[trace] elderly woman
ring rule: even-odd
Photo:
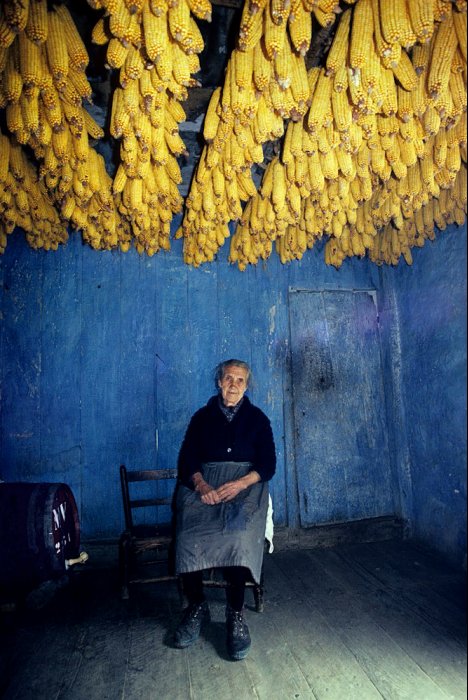
[[[203,624],[209,621],[209,609],[203,592],[203,570],[221,567],[227,582],[226,596],[227,650],[233,661],[245,658],[250,647],[250,634],[243,613],[245,582],[251,578],[258,583],[261,573],[268,502],[268,482],[275,473],[276,462],[275,447],[270,422],[263,412],[252,404],[245,394],[251,378],[251,370],[247,363],[231,358],[216,367],[215,382],[218,394],[210,398],[206,406],[196,412],[191,419],[181,447],[178,464],[179,484],[176,501],[176,572],[181,575],[188,606],[175,633],[175,647],[186,648],[198,639]]]

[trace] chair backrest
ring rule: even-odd
[[[120,467],[120,476],[126,529],[130,531],[133,529],[133,523],[132,510],[135,508],[141,508],[153,506],[171,506],[172,502],[172,496],[160,498],[131,498],[129,484],[133,482],[157,481],[177,479],[177,469],[141,470],[134,470],[130,471],[122,464]]]

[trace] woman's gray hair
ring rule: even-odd
[[[233,366],[239,367],[245,369],[247,373],[247,387],[249,386],[252,380],[252,372],[250,367],[248,363],[244,361],[236,359],[231,359],[223,361],[216,366],[214,374],[214,378],[216,390],[219,390],[219,383],[222,379],[224,375],[225,371],[228,367]]]

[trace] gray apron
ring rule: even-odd
[[[214,505],[207,505],[202,502],[198,493],[180,484],[177,489],[176,504],[176,560],[175,565],[177,574],[219,567],[240,566],[250,569],[254,581],[259,583],[262,565],[269,491],[267,482],[259,482],[240,492],[233,500]],[[214,462],[202,465],[201,473],[206,482],[216,488],[228,481],[235,480],[247,474],[251,469],[251,462]]]

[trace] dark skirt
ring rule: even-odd
[[[198,493],[182,485],[178,486],[176,501],[176,570],[177,574],[219,567],[240,566],[250,569],[254,581],[259,583],[262,565],[269,490],[267,482],[259,482],[242,491],[231,501],[214,505],[207,505],[202,502]],[[205,480],[215,488],[228,481],[234,480],[246,475],[251,469],[251,463],[227,462],[205,463],[201,470]]]

